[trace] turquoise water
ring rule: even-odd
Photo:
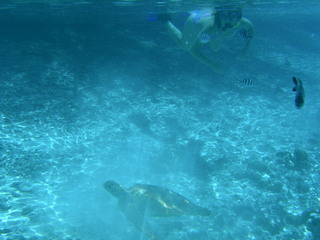
[[[146,20],[149,13],[170,10],[177,26],[182,26],[186,11],[210,6],[212,2],[202,1],[0,1],[0,187],[0,239],[64,240],[131,240],[146,239],[119,210],[116,199],[103,189],[103,182],[112,179],[128,187],[136,183],[152,184],[168,188],[186,197],[198,205],[212,210],[210,217],[190,216],[146,219],[161,240],[255,239],[259,240],[286,239],[320,240],[320,174],[319,170],[320,134],[320,29],[320,4],[315,1],[241,1],[232,3],[243,7],[243,15],[254,23],[255,34],[247,56],[242,60],[235,60],[234,55],[239,43],[237,39],[227,42],[223,50],[211,56],[227,66],[226,73],[219,75],[195,60],[187,53],[178,48],[161,23]],[[297,76],[303,81],[306,94],[304,108],[295,109],[292,76]],[[252,85],[242,84],[243,79],[252,79]]]

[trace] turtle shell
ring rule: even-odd
[[[127,192],[130,197],[126,202],[137,210],[142,211],[148,216],[155,217],[163,217],[185,215],[197,215],[206,216],[210,215],[210,211],[207,209],[196,205],[189,200],[183,196],[175,192],[163,187],[159,187],[154,185],[142,184],[136,184],[129,188]]]

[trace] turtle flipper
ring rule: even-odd
[[[149,238],[151,240],[159,240],[158,236],[157,235],[151,228],[148,222],[145,222],[143,225],[143,227],[141,231],[144,235],[145,236]]]
[[[211,215],[211,211],[209,209],[201,207],[198,207],[196,210],[197,215],[204,216],[209,216]]]
[[[147,221],[145,221],[141,223],[140,221],[135,221],[137,220],[135,217],[134,221],[132,221],[129,219],[135,226],[137,230],[138,230],[146,237],[151,240],[159,240],[158,236],[157,235],[152,229]]]

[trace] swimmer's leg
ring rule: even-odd
[[[191,15],[187,20],[184,25],[182,32],[169,21],[166,24],[167,29],[169,33],[174,40],[183,50],[190,51],[196,45],[198,40],[198,36],[201,31],[201,27],[199,27],[199,29],[196,28],[195,23],[194,16]]]
[[[199,49],[199,46],[194,46],[196,47],[192,48],[190,52],[192,56],[201,62],[211,67],[215,72],[220,74],[224,72],[225,68],[223,65],[217,62],[213,61],[205,56],[206,55],[203,55]]]
[[[182,34],[180,30],[176,27],[169,21],[166,23],[166,27],[170,35],[179,46],[182,47]]]

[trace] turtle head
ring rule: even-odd
[[[123,186],[115,182],[116,181],[109,180],[104,183],[103,186],[105,189],[107,191],[113,195],[114,196],[118,198],[122,198],[126,196],[126,191]]]

